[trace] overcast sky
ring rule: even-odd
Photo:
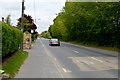
[[[53,19],[55,19],[57,13],[59,13],[61,9],[62,9],[65,4],[65,1],[67,0],[25,0],[25,5],[26,7],[25,14],[30,15],[33,17],[34,20],[36,17],[36,24],[38,29],[37,30],[40,34],[43,31],[48,30],[49,25],[53,24]],[[1,17],[5,17],[10,14],[11,16],[11,21],[13,24],[14,25],[18,24],[17,23],[17,19],[21,16],[21,8],[22,0],[0,0],[0,20],[1,22]],[[35,6],[34,4],[35,1]]]
[[[49,25],[53,24],[53,18],[54,20],[57,15],[55,14],[59,13],[61,9],[65,6],[65,1],[67,0],[25,0],[25,5],[26,7],[25,14],[30,15],[34,18],[32,19],[36,19],[37,30],[40,34],[43,31],[48,30],[49,26]],[[21,8],[22,0],[0,0],[0,22],[2,17],[8,17],[6,16],[10,14],[11,16],[11,20],[14,26],[15,25],[17,24],[17,20],[21,15]],[[91,1],[96,2],[96,0],[81,0],[80,1]],[[120,1],[120,0],[109,0],[110,1]],[[106,1],[104,0],[97,0],[98,1]],[[79,0],[74,0],[74,1],[78,1],[79,2]],[[34,4],[35,1],[35,6]],[[68,0],[70,1],[72,0]],[[109,1],[107,0],[105,0],[107,1]]]

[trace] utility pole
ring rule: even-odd
[[[25,8],[24,3],[26,1],[22,0],[22,8],[21,21],[21,27],[23,28],[21,28],[23,32],[24,26],[23,22],[24,16],[24,12]]]
[[[36,24],[36,9],[35,4],[35,0],[34,1],[34,21]]]
[[[25,8],[24,3],[26,1],[22,0],[22,8],[21,21],[21,29],[22,33],[24,30],[24,25],[23,21],[24,17],[24,12]],[[22,39],[22,43],[20,48],[21,48],[22,51],[23,49],[23,36]],[[24,35],[25,34],[23,34],[23,35]]]

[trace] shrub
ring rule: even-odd
[[[35,35],[33,33],[32,35],[32,41],[36,40],[35,39]]]
[[[19,49],[19,47],[22,41],[22,35],[23,35],[21,31],[18,29],[8,25],[8,24],[0,22],[0,27],[2,27],[2,55],[3,57]]]

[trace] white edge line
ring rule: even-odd
[[[93,57],[91,57],[91,58],[100,62],[104,62],[101,60],[97,59]]]
[[[68,71],[64,68],[62,68],[64,72],[66,72]]]
[[[55,64],[56,60],[54,62],[52,59],[52,61],[60,74],[62,78],[64,78],[61,71],[60,72],[59,68],[60,64],[59,66],[56,62]],[[44,44],[43,44],[41,40],[40,41],[40,42],[44,48],[48,56],[52,57],[47,50]]]
[[[78,53],[80,53],[78,51],[74,50],[73,51],[73,52]]]

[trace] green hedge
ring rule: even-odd
[[[23,35],[21,31],[18,29],[8,25],[8,24],[0,22],[0,27],[2,27],[2,55],[3,57],[10,53],[11,53],[19,49],[19,47],[22,41],[22,35]]]

